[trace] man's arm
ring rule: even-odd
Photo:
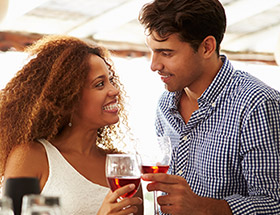
[[[280,132],[280,102],[276,100],[269,100],[257,106],[249,116],[242,130],[241,143],[241,148],[240,148],[242,160],[241,162],[243,175],[247,182],[248,191],[248,196],[244,196],[236,194],[225,198],[225,199],[229,204],[234,214],[280,214]]]
[[[148,187],[149,191],[160,190],[167,193],[167,196],[159,197],[159,203],[162,207],[163,212],[175,214],[184,214],[184,211],[191,211],[202,214],[248,214],[280,214],[280,148],[280,104],[276,101],[267,101],[256,108],[250,115],[248,119],[246,119],[247,123],[242,130],[241,147],[241,154],[242,160],[241,162],[243,174],[247,182],[248,191],[248,195],[235,194],[224,197],[224,200],[213,199],[199,196],[193,193],[185,179],[178,176],[172,176],[156,174],[152,175],[144,175],[143,179],[150,181],[154,181]]]

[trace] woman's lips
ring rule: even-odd
[[[103,110],[107,112],[118,112],[118,104],[116,103],[110,103],[110,104],[103,106]]]

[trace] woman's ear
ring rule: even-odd
[[[212,36],[208,36],[202,41],[201,46],[202,50],[202,54],[203,54],[205,58],[209,58],[210,57],[214,54],[216,53],[216,39]]]

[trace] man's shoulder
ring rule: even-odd
[[[277,103],[280,104],[280,92],[279,92],[266,84],[257,78],[246,72],[242,71],[236,71],[234,77],[232,81],[229,85],[226,91],[224,91],[228,102],[243,108],[239,109],[242,110],[246,109],[248,110],[252,110],[258,107],[262,104],[269,102]]]
[[[280,97],[280,92],[274,89],[265,83],[261,80],[254,76],[249,73],[243,71],[237,70],[235,74],[235,82],[233,86],[238,94],[239,96],[243,96],[249,98],[253,98],[274,99],[279,99]]]

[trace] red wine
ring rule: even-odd
[[[136,178],[120,177],[107,177],[107,180],[110,187],[112,191],[116,191],[115,190],[128,184],[133,184],[135,185],[135,189],[132,190],[132,191],[121,196],[123,198],[128,197],[132,197],[136,192],[139,186],[140,182],[140,178]]]
[[[156,166],[150,166],[142,165],[142,172],[145,173],[166,173],[168,171],[169,167],[168,165]]]

